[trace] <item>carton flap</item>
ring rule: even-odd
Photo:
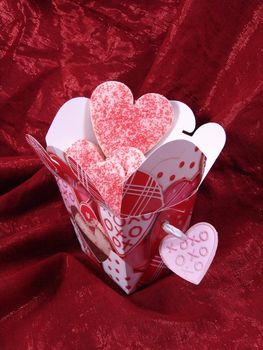
[[[96,138],[93,132],[90,115],[89,99],[84,97],[77,97],[79,98],[74,98],[68,101],[60,108],[55,117],[50,127],[46,136],[46,140],[47,146],[51,146],[56,149],[63,151],[65,151],[71,144],[80,139],[87,139],[97,144]]]

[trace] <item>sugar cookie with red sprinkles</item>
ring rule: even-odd
[[[95,164],[98,162],[104,161],[104,156],[100,150],[98,146],[97,146],[93,143],[85,139],[81,140],[79,140],[73,143],[66,151],[66,155],[71,157],[81,166],[84,171],[88,172],[91,165]]]
[[[103,199],[106,205],[114,214],[119,215],[121,210],[121,206],[123,189],[123,185],[125,181],[125,172],[122,166],[113,160],[108,159],[108,160],[94,164],[89,167],[89,176],[92,183],[98,191]]]
[[[111,155],[110,159],[115,161],[120,164],[123,168],[125,172],[125,176],[127,180],[137,169],[138,169],[145,159],[146,159],[144,155],[140,150],[133,147],[121,147],[119,148],[114,150]]]
[[[174,119],[174,114],[172,106],[168,99],[161,95],[156,93],[149,93],[142,96],[134,103],[133,95],[130,90],[125,84],[115,81],[109,81],[99,85],[93,92],[90,99],[91,107],[91,119],[95,135],[100,146],[105,155],[108,156],[116,149],[120,147],[134,147],[140,150],[145,154],[151,149],[165,136],[172,126]]]

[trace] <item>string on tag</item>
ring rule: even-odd
[[[167,233],[172,235],[178,238],[183,240],[187,240],[187,235],[186,235],[179,229],[172,225],[167,221],[165,221],[162,225],[162,229]]]

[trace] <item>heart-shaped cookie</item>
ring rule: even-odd
[[[145,159],[144,155],[140,150],[133,147],[120,147],[113,151],[111,155],[108,159],[110,159],[120,164],[123,168],[125,172],[125,176],[127,180],[137,169],[138,169]]]
[[[116,162],[112,160],[108,160],[96,163],[90,166],[88,174],[91,181],[94,186],[101,196],[104,201],[106,206],[112,210],[116,215],[119,215],[121,210],[122,197],[123,187],[125,180],[125,173],[121,165]]]
[[[125,85],[119,82],[113,81],[108,81],[98,86],[91,95],[91,119],[96,137],[101,148],[106,156],[110,156],[115,149],[123,146],[128,147],[135,147],[145,153],[155,146],[164,136],[169,130],[173,123],[174,117],[172,105],[164,96],[154,93],[149,93],[140,97],[134,104],[133,96],[129,88]]]
[[[95,164],[98,162],[104,161],[104,157],[102,153],[97,146],[93,143],[85,139],[81,140],[79,140],[73,143],[66,151],[66,155],[71,157],[81,166],[84,171],[88,172],[89,169],[91,165]]]
[[[212,262],[215,255],[218,243],[218,234],[214,227],[208,223],[203,222],[194,225],[186,232],[187,240],[182,240],[172,235],[166,236],[162,241],[159,248],[160,255],[163,261],[169,269],[182,278],[190,282],[198,285],[205,275]]]

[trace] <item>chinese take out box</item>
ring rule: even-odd
[[[54,119],[46,136],[46,148],[42,147],[32,136],[27,135],[27,141],[33,148],[43,163],[53,174],[57,183],[76,234],[82,249],[91,263],[99,269],[103,271],[128,294],[160,278],[169,272],[162,260],[159,253],[159,244],[167,234],[163,225],[168,223],[185,232],[189,226],[198,188],[221,151],[225,142],[225,133],[221,126],[215,123],[208,123],[198,128],[195,132],[195,118],[193,112],[184,104],[178,101],[171,101],[174,115],[174,123],[169,133],[146,155],[146,159],[135,173],[130,176],[123,185],[121,212],[117,215],[108,208],[100,194],[90,180],[89,176],[74,159],[66,155],[65,151],[77,140],[86,139],[98,145],[91,122],[90,99],[81,97],[69,100],[61,107]]]

